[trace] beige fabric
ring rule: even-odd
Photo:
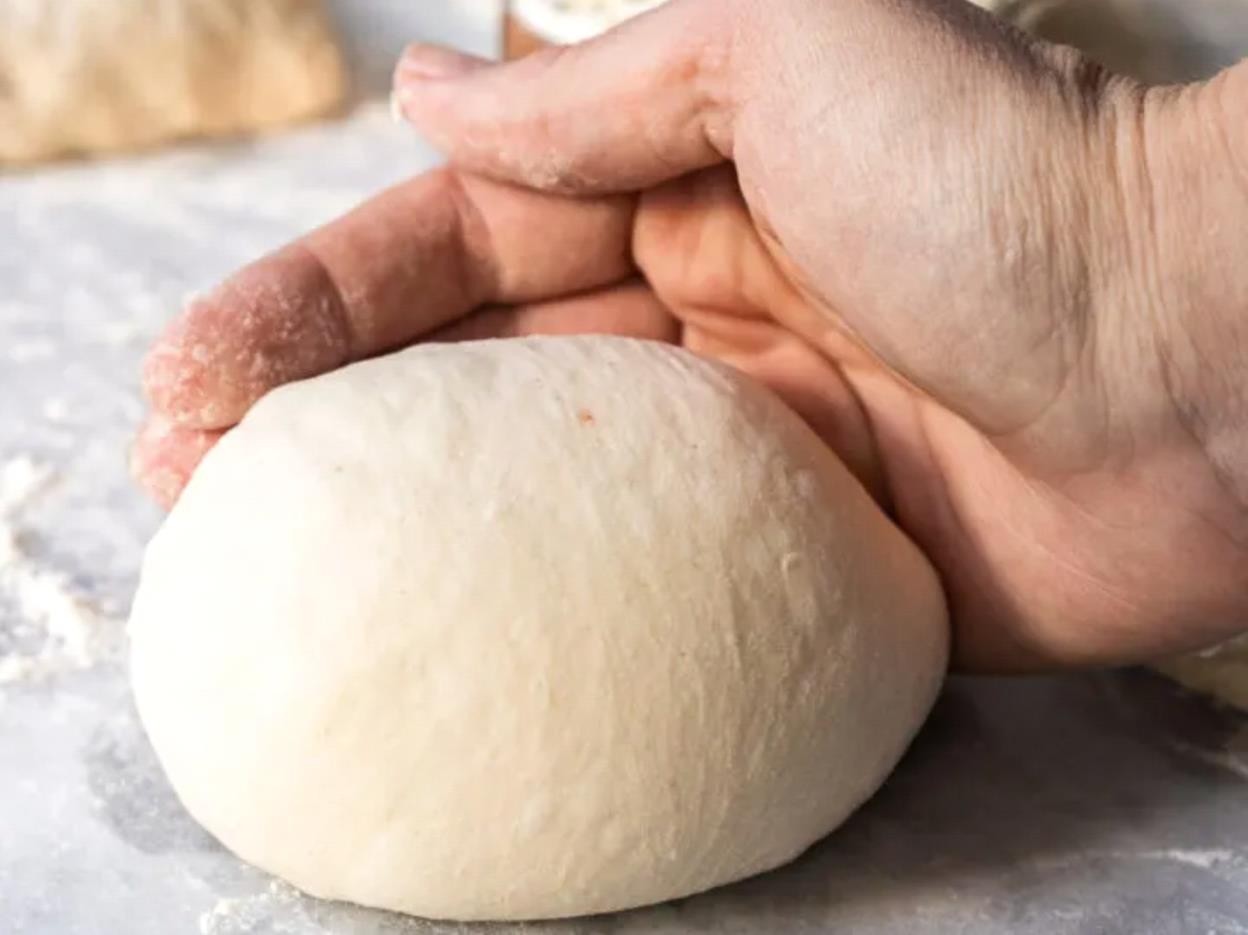
[[[345,74],[335,40],[319,0],[0,0],[0,164],[25,163],[69,154],[138,149],[176,138],[200,135],[229,135],[288,123],[327,112],[343,101]]]
[[[889,773],[929,709],[943,678],[948,629],[937,575],[812,432],[773,396],[735,372],[665,345],[603,337],[524,339],[421,347],[272,392],[208,456],[148,551],[132,618],[134,688],[143,720],[173,784],[191,813],[237,854],[315,894],[434,917],[512,919],[590,914],[683,896],[786,863],[839,824]]]

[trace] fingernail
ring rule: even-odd
[[[417,44],[407,47],[399,63],[396,76],[399,83],[410,83],[433,80],[444,80],[463,76],[488,64],[487,60],[439,46]]]

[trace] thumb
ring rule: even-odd
[[[492,64],[421,44],[407,48],[395,72],[395,99],[404,116],[456,165],[473,172],[537,188],[572,193],[614,192],[647,187],[726,160],[731,152],[733,84],[732,67],[733,3],[713,4],[676,0],[585,44],[551,48],[516,62]]]

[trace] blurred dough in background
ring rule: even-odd
[[[185,137],[235,135],[307,119],[335,110],[345,99],[347,78],[335,36],[320,0],[0,0],[0,165],[28,163],[63,156],[139,149]]]

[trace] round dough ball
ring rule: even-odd
[[[923,720],[942,682],[949,634],[937,575],[818,438],[774,396],[735,371],[661,344],[587,336],[426,345],[271,392],[207,457],[149,550],[132,616],[134,694],[154,746],[188,811],[238,855],[313,894],[442,919],[530,919],[597,913],[680,897],[785,864],[835,827],[880,785]]]

